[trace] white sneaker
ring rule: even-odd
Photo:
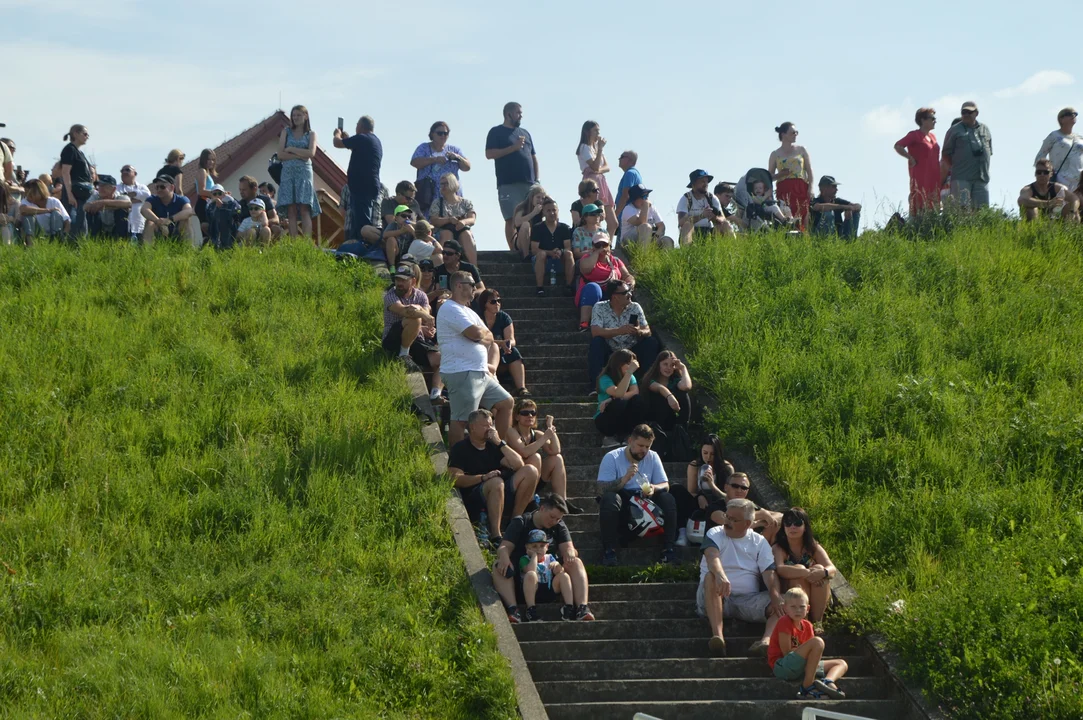
[[[686,528],[680,528],[678,531],[678,536],[676,540],[676,546],[683,547],[687,547],[689,544],[687,537],[687,532]]]
[[[604,436],[602,442],[602,448],[609,448],[618,446],[621,444],[619,440],[612,436]]]

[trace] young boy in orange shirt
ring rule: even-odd
[[[846,695],[836,688],[836,683],[848,670],[848,664],[842,659],[821,660],[825,646],[823,638],[815,636],[812,624],[806,619],[809,608],[808,597],[801,588],[792,588],[783,595],[785,615],[777,624],[770,639],[768,650],[768,662],[777,678],[787,681],[802,681],[798,697],[810,699],[842,699]]]

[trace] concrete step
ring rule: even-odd
[[[529,348],[521,347],[519,351],[523,354],[528,384],[530,386],[541,383],[553,385],[564,385],[569,391],[580,394],[583,401],[587,401],[587,372],[585,367],[563,368],[554,368],[548,360],[542,360],[534,361],[529,353]],[[508,376],[501,375],[502,381]]]
[[[535,352],[536,346],[555,345],[571,345],[576,347],[576,354],[583,358],[585,368],[590,337],[589,332],[576,332],[576,324],[569,320],[563,329],[553,330],[546,329],[516,328],[516,343],[531,352],[531,356],[542,356]],[[568,351],[564,350],[559,354],[563,355]]]
[[[584,374],[586,371],[589,340],[569,342],[549,342],[539,345],[528,345],[531,358],[577,358],[582,364]],[[517,343],[522,343],[523,339],[516,334]]]
[[[519,642],[527,661],[560,658],[574,658],[578,660],[605,659],[613,660],[628,659],[709,658],[708,637],[696,638],[675,638],[572,640],[527,641]],[[826,637],[828,656],[860,654],[858,640],[852,636]],[[732,636],[727,638],[727,657],[746,657],[750,646],[760,637],[756,636]]]
[[[689,679],[672,676],[668,667],[658,669],[668,677],[648,680],[573,680],[535,683],[543,702],[564,704],[581,703],[624,703],[637,700],[646,702],[720,700],[792,700],[796,698],[797,685],[771,677],[753,677],[703,678]],[[840,680],[840,688],[849,696],[864,700],[886,700],[892,695],[892,688],[887,678],[866,677]],[[765,668],[767,661],[761,660]]]
[[[501,293],[502,309],[509,313],[515,321],[521,317],[533,317],[538,313],[545,312],[553,319],[566,318],[578,321],[579,314],[578,309],[574,304],[574,296],[569,296],[562,293],[548,293],[543,296],[537,296],[535,292],[521,295],[507,295],[504,290],[505,286],[494,286]]]
[[[694,599],[697,587],[696,583],[684,582],[677,583],[619,583],[591,584],[589,589],[593,610],[593,603],[607,601],[685,600]]]
[[[522,262],[517,252],[512,251],[506,250],[500,250],[478,251],[478,257],[479,265],[486,266],[491,264],[510,265],[521,265],[525,267],[530,267],[529,263]]]
[[[547,705],[546,710],[550,720],[628,720],[638,712],[669,720],[718,720],[722,718],[739,718],[743,720],[798,720],[806,707],[827,709],[835,712],[878,720],[893,720],[904,716],[906,704],[891,700],[866,700],[812,701],[792,699],[788,700],[717,700],[646,702],[634,701],[607,703],[556,703]]]
[[[563,436],[563,429],[569,420],[578,420],[589,422],[593,429],[593,416],[596,410],[596,405],[589,402],[557,402],[546,400],[537,402],[540,414],[543,418],[548,414],[554,415],[558,429]],[[567,432],[588,432],[585,430],[574,430],[568,429]]]
[[[533,661],[528,664],[535,683],[572,680],[632,680],[657,678],[659,673],[659,663],[655,660],[625,660],[619,663],[613,663],[608,660],[574,660]],[[762,657],[728,657],[724,658],[712,658],[666,659],[664,668],[667,675],[686,679],[705,679],[743,677],[773,677],[773,672]],[[870,662],[867,656],[857,654],[843,657],[850,667],[844,681],[854,677],[876,676],[878,666]]]
[[[542,296],[537,295],[532,275],[527,275],[491,273],[488,274],[482,269],[482,279],[486,286],[498,289],[503,297],[520,299],[545,298],[559,298],[563,299],[568,310],[577,311],[574,301],[574,294],[566,294],[560,285],[552,289],[546,285],[546,294]]]
[[[662,551],[661,539],[658,539],[658,545],[654,547],[639,547],[617,548],[618,566],[633,567],[646,567],[660,563]],[[588,565],[601,565],[603,553],[600,543],[600,534],[598,540],[587,547],[577,547],[581,559]],[[698,563],[700,558],[698,547],[693,553],[689,548],[677,548],[677,558],[679,563],[685,564]],[[638,542],[652,542],[653,540]]]
[[[589,342],[590,332],[578,333],[577,328],[578,323],[573,318],[553,317],[554,313],[538,313],[536,317],[521,317],[513,316],[516,338],[521,333],[527,334],[564,333],[583,336]]]
[[[537,401],[543,400],[555,402],[573,402],[585,399],[588,393],[585,387],[585,382],[576,384],[565,382],[555,384],[540,382],[531,377],[528,358],[526,373],[526,385],[533,399]],[[510,379],[501,378],[502,384],[510,391],[513,385]]]
[[[634,630],[634,622],[648,622],[644,637],[706,637],[706,620],[695,615],[694,594],[684,599],[626,601],[598,601],[591,595],[590,607],[596,618],[596,622],[560,622],[558,627],[560,603],[550,603],[537,606],[542,621],[516,626],[516,633],[520,640],[574,639],[589,639],[593,637],[621,637]],[[674,631],[672,635],[667,635],[667,623],[675,623],[687,620],[689,627]],[[573,630],[573,626],[601,625],[606,626],[606,630]],[[689,629],[693,626],[699,627],[694,633]]]
[[[595,523],[591,529],[580,531],[571,531],[572,541],[577,549],[581,552],[593,549],[601,550],[601,536],[596,513],[594,513]],[[649,538],[638,538],[634,540],[625,548],[617,548],[618,558],[625,551],[649,550],[655,553],[655,557],[645,564],[653,564],[660,561],[664,541],[661,535]],[[693,546],[676,548],[678,562],[684,562],[699,561],[701,551],[699,547]],[[590,511],[594,509],[585,500],[572,502],[589,511],[583,515],[590,518]],[[590,522],[583,523],[589,526]]]
[[[614,448],[610,448],[599,454],[596,459],[586,462],[574,463],[565,455],[565,460],[568,473],[568,480],[572,482],[579,481],[587,481],[592,482],[596,479],[601,458],[605,453]],[[685,480],[685,474],[688,463],[665,463],[664,468],[671,483]],[[603,450],[598,446],[597,451]]]

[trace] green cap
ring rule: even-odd
[[[598,214],[602,213],[602,209],[597,205],[592,203],[587,205],[583,206],[582,211],[582,215]]]
[[[403,205],[397,205],[394,210],[394,215],[398,215],[407,212],[412,212],[412,210],[409,206]]]

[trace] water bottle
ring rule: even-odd
[[[550,265],[549,272],[549,285],[555,286],[557,282],[557,278],[556,269],[554,266]]]

